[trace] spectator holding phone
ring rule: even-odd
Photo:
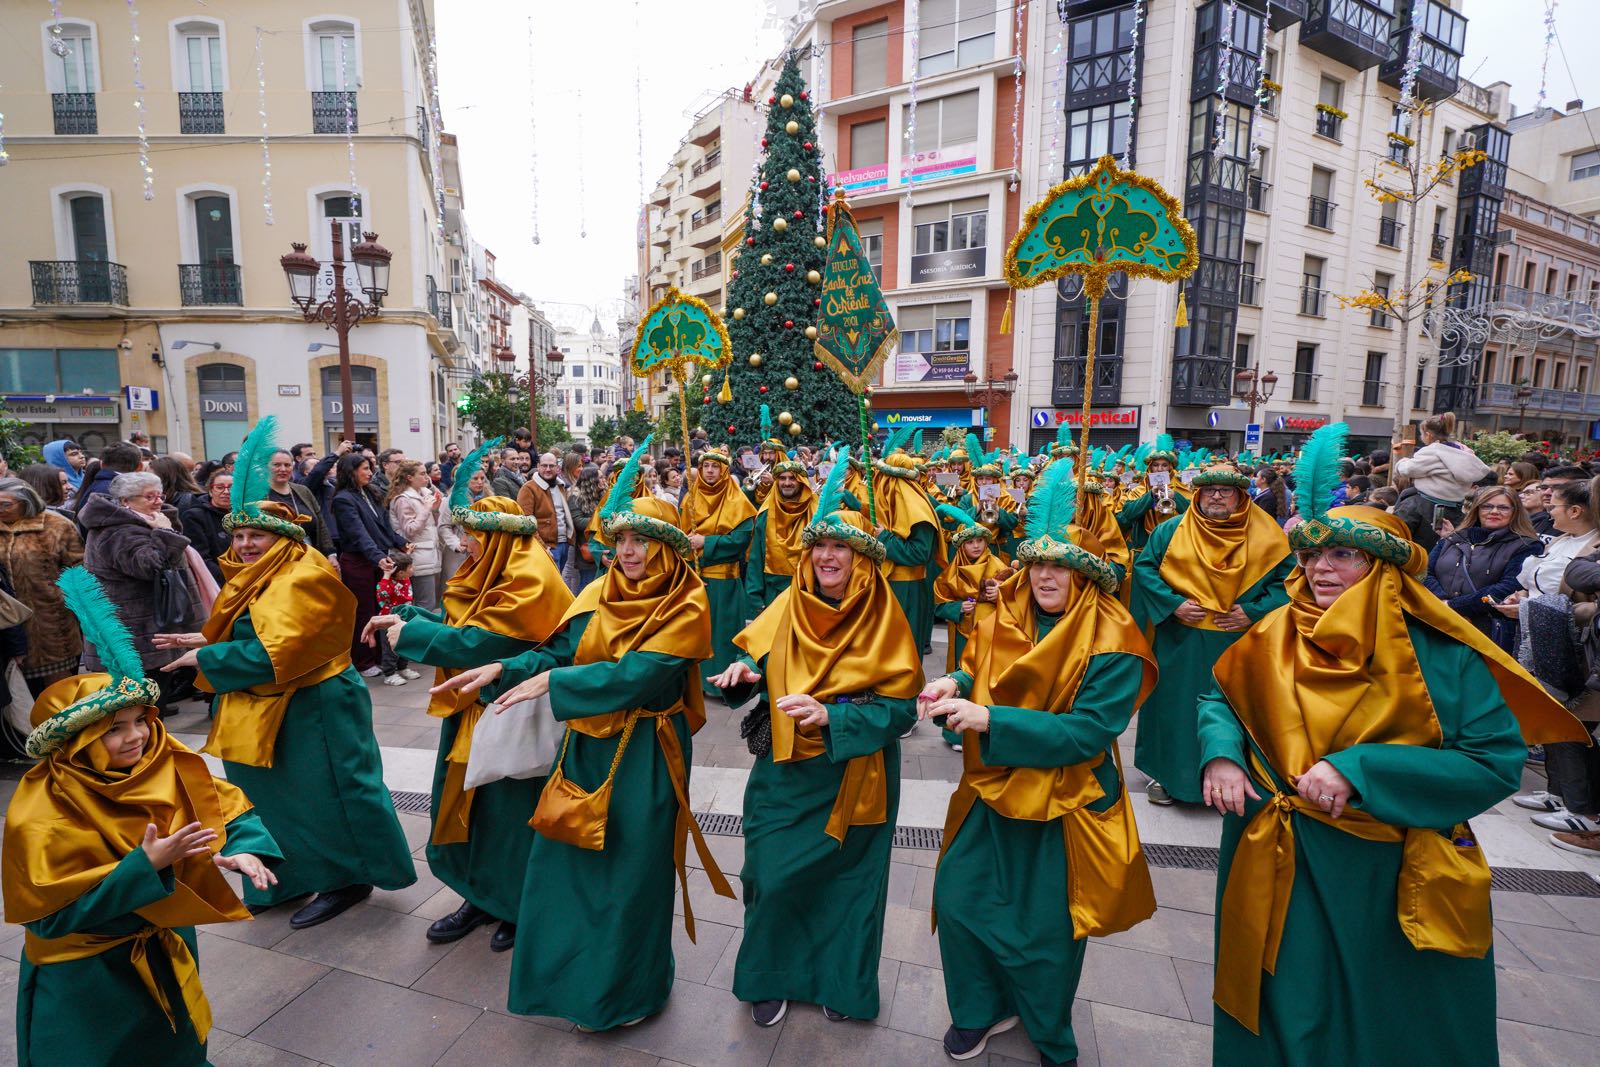
[[[1518,626],[1515,614],[1509,616],[1496,610],[1496,604],[1523,589],[1517,578],[1525,561],[1543,552],[1543,542],[1539,539],[1514,491],[1502,485],[1482,489],[1463,517],[1461,526],[1445,536],[1430,553],[1425,586],[1507,652],[1515,654]]]
[[[1430,550],[1438,541],[1437,527],[1441,518],[1454,523],[1460,521],[1464,499],[1469,491],[1491,473],[1489,467],[1470,449],[1453,439],[1456,421],[1454,413],[1447,412],[1427,418],[1421,426],[1423,445],[1414,456],[1398,460],[1394,465],[1394,473],[1407,479],[1416,491],[1401,501],[1394,513],[1406,521],[1415,542]]]

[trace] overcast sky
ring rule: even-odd
[[[689,5],[651,0],[440,0],[437,6],[441,95],[445,128],[459,135],[468,218],[475,237],[497,254],[500,277],[537,300],[558,321],[587,327],[592,309],[613,310],[625,276],[635,272],[635,226],[640,183],[638,145],[642,129],[644,189],[652,188],[696,112],[722,90],[743,85],[783,43],[778,31],[764,27],[764,0],[697,0]],[[1470,31],[1462,73],[1481,85],[1506,79],[1520,111],[1536,106],[1542,58],[1544,0],[1465,0]],[[1579,83],[1575,86],[1559,49],[1553,50],[1548,71],[1548,103],[1558,108],[1579,95],[1600,106],[1600,74],[1594,73],[1592,43],[1600,40],[1600,0],[1561,0],[1556,27]],[[538,172],[539,245],[533,245],[533,166]],[[535,13],[530,82],[529,12]],[[635,105],[635,71],[640,81],[639,105]],[[530,111],[538,126],[530,136]]]

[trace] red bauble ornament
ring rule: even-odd
[[[799,94],[799,99],[804,100],[809,100],[808,92],[803,89]]]
[[[803,143],[803,148],[807,151],[811,151],[814,146],[812,142],[808,141]]]
[[[760,142],[763,147],[769,147],[769,141],[767,137],[763,137]]]
[[[776,104],[777,100],[776,95],[771,95],[773,96],[769,96],[767,103],[770,105]]]
[[[807,177],[807,181],[813,183],[816,181],[815,176],[809,175]]]
[[[752,236],[746,237],[746,244],[749,246],[753,246],[755,242],[755,238]]]
[[[759,393],[764,395],[768,392],[768,388],[765,384],[759,387]]]
[[[813,303],[814,307],[820,307],[820,298],[814,298]]]
[[[795,264],[791,263],[786,263],[784,268],[786,272],[792,273],[796,270]]]
[[[706,394],[703,398],[703,404],[708,404],[711,402],[711,398],[709,394]]]
[[[796,209],[793,213],[793,217],[797,219],[803,219],[805,215],[804,211],[800,209]]]
[[[759,187],[762,191],[766,191],[768,188],[768,182],[762,181]]]
[[[793,320],[785,320],[785,328],[792,329],[795,325]]]
[[[727,428],[726,432],[731,436],[736,433],[736,425],[730,424]]]

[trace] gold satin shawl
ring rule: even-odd
[[[725,535],[742,523],[754,517],[756,511],[731,473],[724,473],[714,487],[707,488],[697,470],[690,472],[689,488],[682,501],[681,510],[682,527],[686,533],[706,536]]]
[[[995,611],[997,605],[978,600],[984,581],[992,578],[1004,582],[1012,572],[988,546],[976,562],[967,561],[962,545],[952,545],[949,551],[950,559],[935,581],[933,589],[935,604],[962,601],[969,599],[977,601],[973,612],[948,625],[952,632],[946,669],[953,670],[960,665],[954,661],[955,648],[954,633],[970,636],[978,625]]]
[[[339,675],[350,663],[350,634],[354,628],[356,601],[324,555],[302,544],[280,536],[255,563],[244,565],[231,548],[217,560],[226,580],[202,632],[209,644],[229,641],[235,623],[248,611],[257,638],[273,663],[274,681],[248,689],[218,694],[211,730],[203,750],[222,759],[254,766],[271,766],[276,737],[288,704],[296,691]],[[211,692],[217,691],[201,672],[196,683]]]
[[[28,770],[18,784],[6,815],[0,877],[7,923],[30,923],[59,911],[102,882],[125,856],[141,846],[146,826],[154,822],[163,836],[195,820],[217,832],[216,853],[226,844],[226,825],[252,807],[238,787],[212,777],[202,758],[172,738],[150,708],[150,737],[139,763],[124,771],[107,769],[104,747],[93,744],[111,728],[114,715],[85,727],[64,746]],[[129,941],[137,942],[131,962],[175,1030],[176,1017],[146,957],[152,938],[167,952],[188,1013],[202,1043],[212,1020],[193,956],[173,928],[251,918],[223,873],[208,855],[183,858],[173,865],[174,891],[136,912],[151,925],[124,938],[77,934],[51,940],[27,933],[24,951],[38,965],[87,958]],[[57,681],[42,694],[32,713],[35,723],[111,683],[108,674],[92,673]]]
[[[465,531],[483,546],[477,558],[468,560],[447,583],[441,598],[445,624],[458,628],[472,626],[539,645],[557,630],[573,597],[539,538],[498,531]],[[434,814],[433,844],[441,845],[468,841],[473,790],[463,790],[466,767],[476,726],[485,710],[480,691],[453,690],[432,696],[426,712],[440,719],[461,714],[452,746],[446,756],[446,772]],[[472,511],[521,514],[514,499],[491,495],[472,504]],[[435,667],[435,686],[460,672],[455,668]]]
[[[768,695],[774,763],[799,762],[825,754],[821,726],[800,726],[776,704],[782,696],[806,694],[825,704],[833,697],[869,693],[893,699],[912,699],[924,686],[920,659],[908,625],[879,566],[866,556],[855,553],[847,590],[836,609],[819,596],[810,549],[804,549],[792,584],[733,640],[757,662],[766,657],[765,684]],[[884,757],[882,749],[850,760],[824,831],[842,844],[849,827],[882,824],[888,815]],[[856,512],[837,514],[858,529],[867,525]]]
[[[1243,490],[1236,490],[1242,501],[1226,519],[1212,519],[1202,515],[1197,501],[1181,516],[1159,568],[1160,576],[1174,591],[1193,600],[1208,612],[1202,622],[1185,624],[1198,629],[1220,631],[1211,613],[1226,613],[1250,589],[1290,554],[1287,536],[1275,520],[1253,502]]]
[[[800,478],[800,492],[794,501],[785,501],[777,490],[769,494],[760,510],[766,513],[764,571],[769,574],[794,575],[802,554],[801,535],[813,516],[816,504],[815,492],[805,478]]]
[[[1260,621],[1222,655],[1213,671],[1220,690],[1278,778],[1292,785],[1324,756],[1361,744],[1404,744],[1439,747],[1443,734],[1406,627],[1407,617],[1474,649],[1483,659],[1529,744],[1586,740],[1586,730],[1513,659],[1416,580],[1426,567],[1426,553],[1416,546],[1405,568],[1372,557],[1372,567],[1327,609],[1318,607],[1303,571],[1297,568],[1287,581],[1291,602]],[[1253,777],[1271,796],[1248,824],[1237,848],[1223,896],[1215,997],[1217,1005],[1253,1032],[1258,1032],[1261,974],[1274,972],[1294,874],[1293,812],[1368,840],[1397,842],[1405,839],[1405,828],[1386,826],[1359,809],[1348,808],[1338,820],[1280,790],[1264,768],[1253,766]],[[1348,517],[1410,540],[1403,521],[1376,509],[1358,506],[1331,509],[1331,518]],[[1454,901],[1456,909],[1487,930],[1489,904],[1486,880],[1480,899]]]

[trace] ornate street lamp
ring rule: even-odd
[[[344,277],[345,266],[343,225],[337,219],[331,220],[333,293],[319,303],[316,299],[316,280],[323,266],[307,252],[307,243],[292,243],[293,251],[280,258],[293,301],[307,322],[320,321],[335,331],[338,340],[344,439],[355,441],[354,412],[349,343],[349,331],[363,319],[377,316],[388,289],[391,252],[378,242],[376,233],[368,232],[351,250],[359,287],[368,298],[365,304],[346,287]]]
[[[1248,423],[1255,424],[1257,407],[1270,401],[1278,380],[1276,373],[1270,370],[1263,375],[1259,370],[1259,360],[1254,368],[1241,369],[1235,373],[1232,394],[1235,398],[1247,403],[1249,407]]]

